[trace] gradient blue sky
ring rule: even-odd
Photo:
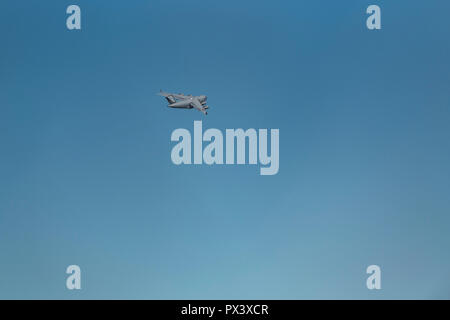
[[[0,298],[203,299],[302,299],[319,298],[336,299],[450,298],[450,82],[449,1],[361,1],[232,1],[107,1],[89,0],[15,1],[0,2]],[[203,128],[280,128],[280,172],[274,176],[260,176],[258,166],[174,166],[170,159],[170,133],[177,128],[193,129],[193,121],[203,119]],[[154,95],[161,89],[208,95],[211,109],[207,118],[197,111],[168,109],[163,98]],[[82,291],[70,291],[65,288],[66,266],[76,264],[82,268]],[[365,9],[372,3],[382,7],[382,31],[367,31]],[[67,5],[78,4],[82,11],[82,31],[67,31],[65,23]],[[373,263],[382,267],[382,290],[367,290],[365,268]]]

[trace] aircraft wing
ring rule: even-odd
[[[198,100],[199,99],[193,99],[191,103],[192,107],[193,107],[200,111],[206,115],[207,114],[206,110],[203,106]]]
[[[176,100],[173,96],[172,94],[165,92],[161,90],[160,91],[158,94],[159,95],[165,97],[168,102],[171,103],[175,103],[176,101]]]
[[[188,98],[188,97],[182,94],[171,94],[175,99],[184,100]]]
[[[161,90],[160,91],[158,94],[158,95],[166,97],[174,97],[176,99],[183,99],[181,100],[188,98],[185,96],[180,94],[176,94],[165,92]]]

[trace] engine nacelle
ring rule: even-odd
[[[172,97],[174,96],[167,96],[166,98],[169,103],[171,104],[176,102],[176,100]]]

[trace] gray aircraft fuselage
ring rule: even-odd
[[[187,99],[172,103],[168,105],[169,107],[176,108],[189,108],[189,109],[193,108],[192,106],[192,102],[195,98],[202,104],[206,102],[207,98],[206,96],[202,95],[201,96],[195,97],[187,97]]]
[[[194,108],[200,111],[206,115],[208,114],[206,110],[210,108],[206,104],[207,96],[204,95],[196,96],[180,94],[168,93],[160,90],[159,95],[165,97],[168,102],[168,107],[175,108],[181,108],[190,109]]]

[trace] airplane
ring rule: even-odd
[[[207,96],[204,95],[196,96],[189,95],[168,93],[161,90],[158,94],[165,97],[169,103],[168,107],[175,108],[181,108],[190,109],[194,108],[200,111],[206,115],[208,114],[206,110],[210,107],[206,105]]]

